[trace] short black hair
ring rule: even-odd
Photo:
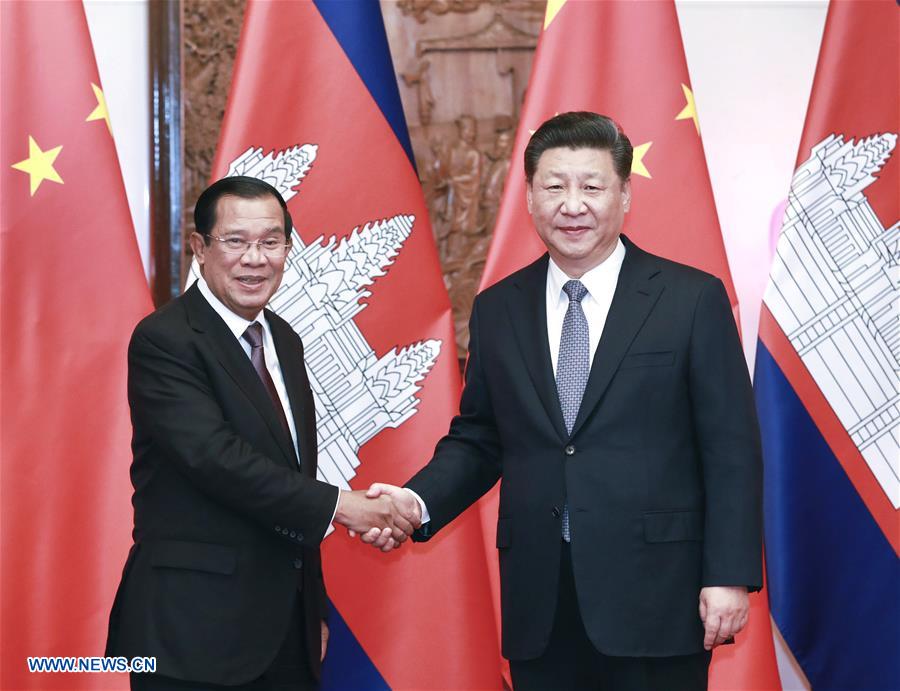
[[[290,240],[292,229],[292,220],[285,201],[277,189],[268,183],[258,178],[246,176],[232,176],[223,178],[213,183],[201,193],[195,205],[194,212],[194,220],[196,231],[203,236],[207,245],[210,241],[209,236],[217,221],[216,214],[218,201],[225,196],[234,196],[247,199],[256,199],[266,196],[272,196],[277,200],[282,209],[284,217],[284,229],[286,240]]]
[[[610,117],[587,111],[575,111],[559,114],[544,122],[532,135],[524,153],[524,165],[526,181],[531,183],[541,155],[548,149],[565,147],[571,149],[591,148],[610,151],[613,161],[614,169],[621,181],[626,181],[630,178],[633,155],[633,149],[630,141],[619,125]]]

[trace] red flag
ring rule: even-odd
[[[513,157],[481,286],[486,287],[533,261],[545,251],[527,213],[522,155],[530,135],[541,123],[559,112],[587,110],[609,115],[619,122],[635,147],[632,174],[632,208],[625,221],[625,233],[643,249],[715,274],[724,282],[737,318],[737,304],[708,176],[675,7],[672,2],[582,2],[550,0],[515,141]],[[753,611],[748,629],[739,636],[737,645],[720,648],[714,656],[709,688],[780,689],[765,595],[751,595]],[[494,537],[497,512],[496,492],[480,504],[486,542],[495,585],[497,581]]]
[[[4,689],[103,688],[128,684],[120,674],[28,674],[26,655],[86,656],[103,654],[109,611],[130,541],[131,509],[129,502],[130,427],[125,386],[127,341],[136,322],[152,308],[140,260],[82,2],[4,2],[0,4],[0,136],[2,140],[2,211],[0,215],[0,266],[2,321],[0,332],[2,487],[2,564],[0,568],[3,656],[0,684]]]
[[[458,405],[459,381],[451,314],[421,190],[409,153],[408,141],[378,3],[249,3],[212,178],[235,174],[259,176],[276,186],[288,201],[296,232],[283,283],[270,306],[293,325],[302,339],[318,412],[319,477],[342,487],[365,488],[375,481],[402,483],[427,459]],[[384,556],[348,537],[342,527],[324,541],[325,580],[334,609],[329,623],[333,632],[323,672],[323,688],[499,688],[498,653],[478,516],[473,510],[440,539]]]

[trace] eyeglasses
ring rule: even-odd
[[[285,256],[291,247],[291,243],[284,243],[276,238],[265,238],[254,241],[250,241],[237,237],[229,237],[225,238],[216,236],[210,234],[208,237],[221,243],[222,248],[225,253],[242,255],[254,247],[260,252],[266,256],[274,258],[280,258]]]

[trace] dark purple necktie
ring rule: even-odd
[[[243,338],[251,345],[251,353],[250,358],[253,366],[265,387],[271,399],[283,427],[289,438],[291,438],[290,430],[283,406],[277,392],[276,388],[267,368],[264,356],[262,326],[259,322],[254,322],[243,332]]]

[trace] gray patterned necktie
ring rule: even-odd
[[[558,357],[556,379],[559,400],[567,432],[571,434],[586,386],[589,374],[589,333],[588,324],[581,303],[588,291],[579,280],[568,280],[562,288],[569,298],[569,303],[563,322]],[[566,542],[570,542],[569,510],[566,502],[562,518],[562,537]]]

